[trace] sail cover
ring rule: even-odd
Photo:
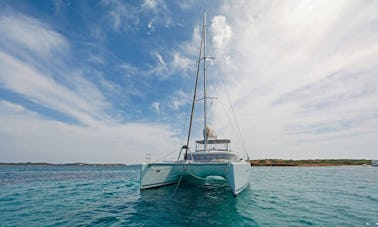
[[[205,131],[204,129],[204,134],[206,133],[206,138],[215,138],[216,140],[217,136],[214,130],[209,127],[206,127],[206,132]]]

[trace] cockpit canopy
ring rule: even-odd
[[[238,161],[239,159],[237,153],[231,152],[229,144],[232,142],[228,139],[210,139],[212,140],[207,140],[206,145],[206,152],[205,149],[205,144],[204,140],[196,141],[196,147],[195,152],[191,152],[186,156],[186,160],[192,160],[198,162],[221,162]]]
[[[207,140],[206,146],[206,150],[209,151],[230,151],[230,146],[228,145],[232,142],[228,139],[215,139],[211,140]],[[196,148],[195,150],[196,152],[205,151],[205,141],[203,140],[199,140],[201,141],[196,141]]]

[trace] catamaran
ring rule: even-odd
[[[173,184],[180,184],[181,180],[192,179],[196,179],[204,182],[208,177],[215,176],[221,177],[226,180],[235,196],[249,186],[251,177],[251,167],[247,153],[247,160],[241,159],[238,153],[231,150],[230,145],[231,141],[228,139],[221,139],[217,137],[212,129],[207,124],[206,108],[209,97],[206,96],[206,60],[210,58],[206,54],[206,13],[204,13],[200,52],[198,58],[197,65],[197,69],[191,113],[187,139],[186,144],[182,146],[176,161],[156,162],[153,163],[147,162],[141,164],[140,185],[141,190]],[[200,100],[204,102],[203,109],[203,116],[204,122],[203,139],[195,141],[195,150],[193,151],[189,148],[194,112],[194,107],[196,103],[200,66],[202,62],[203,68],[203,96]]]

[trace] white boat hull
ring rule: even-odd
[[[171,184],[178,183],[181,179],[186,178],[203,179],[209,176],[219,176],[225,178],[231,188],[234,195],[238,194],[246,188],[250,184],[251,172],[251,167],[249,163],[244,161],[242,162],[181,162],[159,163],[145,163],[141,164],[141,177],[140,181],[141,183],[140,188],[143,189],[158,187]]]

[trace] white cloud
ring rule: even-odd
[[[183,77],[187,77],[190,73],[194,73],[196,60],[198,56],[201,39],[201,34],[200,27],[196,26],[193,30],[192,37],[190,41],[186,41],[182,43],[176,48],[173,50],[168,50],[160,52],[154,51],[153,50],[152,54],[156,59],[156,64],[152,66],[150,70],[142,73],[144,75],[154,75],[159,77],[162,79],[168,79],[171,75],[176,74]]]
[[[0,105],[3,107],[0,109],[2,114],[15,114],[26,111],[24,110],[26,109],[22,106],[21,105],[6,101],[2,100],[0,100]]]
[[[17,22],[8,21],[2,18],[0,21],[15,25],[21,20],[28,33],[25,37],[13,37],[17,34],[25,34],[23,30],[8,34],[5,39],[1,39],[0,54],[0,87],[18,95],[39,107],[47,108],[58,113],[71,118],[80,124],[71,124],[48,118],[44,116],[44,111],[37,113],[21,105],[0,99],[0,154],[2,161],[8,162],[28,161],[41,162],[54,162],[58,163],[67,162],[137,163],[143,161],[145,153],[151,153],[154,158],[161,157],[177,147],[174,141],[174,133],[164,125],[149,123],[125,123],[113,116],[112,107],[102,91],[118,93],[119,86],[105,79],[101,73],[91,70],[89,72],[97,83],[88,80],[85,75],[88,71],[78,69],[73,65],[68,65],[62,58],[62,54],[55,53],[52,59],[46,57],[56,50],[64,49],[69,45],[65,38],[35,19],[23,20],[25,16],[20,15],[8,18]],[[122,64],[121,69],[131,75],[138,74],[138,69],[128,64]],[[10,40],[15,44],[7,48],[4,44]],[[47,44],[41,44],[44,38],[38,38],[43,34]],[[11,27],[1,27],[4,31]],[[42,32],[37,35],[33,32]],[[128,89],[128,93],[133,92]]]
[[[90,54],[88,58],[88,62],[89,61],[96,64],[100,64],[102,65],[106,63],[106,62],[105,58],[104,60],[102,56],[93,54]]]
[[[173,138],[174,133],[164,126],[145,123],[113,124],[99,124],[94,127],[86,127],[68,124],[52,120],[46,119],[34,112],[29,111],[19,105],[5,101],[0,100],[0,133],[1,161],[6,162],[23,162],[27,161],[38,162],[50,162],[55,163],[78,162],[101,163],[139,163],[144,160],[145,154],[152,154],[153,159],[162,158],[168,153],[176,149],[177,145]]]
[[[55,9],[55,13],[58,14],[60,13],[62,9],[68,6],[70,6],[70,2],[66,2],[62,0],[53,0],[54,5]]]
[[[178,90],[172,97],[170,102],[170,106],[174,109],[176,110],[185,105],[189,103],[190,102],[190,98],[189,94],[186,93],[182,90]]]
[[[142,18],[146,13],[150,19],[149,20],[148,27],[150,28],[150,32],[152,32],[154,27],[161,25],[165,27],[170,27],[173,23],[170,12],[164,0],[145,0],[140,6],[136,6],[125,1],[119,0],[102,0],[101,2],[108,10],[107,18],[112,24],[114,32],[115,31],[138,29]]]
[[[132,76],[138,73],[139,72],[138,68],[133,65],[132,65],[128,63],[125,62],[123,63],[119,66],[122,70],[124,70],[126,74],[126,76],[130,77],[128,76]]]
[[[152,9],[156,8],[157,4],[157,1],[155,0],[145,0],[143,4],[142,3],[142,7],[146,7],[147,8]]]
[[[102,95],[91,82],[85,80],[78,76],[71,78],[75,80],[76,93],[73,91],[59,84],[52,78],[40,72],[27,64],[20,61],[4,53],[0,52],[0,86],[24,96],[28,99],[43,106],[47,107],[72,116],[80,122],[90,125],[95,123],[96,119],[107,120],[107,115],[103,112],[103,108],[107,105]]]
[[[45,24],[33,18],[25,16],[20,14],[14,15],[4,15],[0,16],[0,32],[2,35],[0,38],[0,43],[3,48],[8,48],[17,49],[17,46],[21,46],[23,48],[33,52],[44,57],[50,57],[54,51],[67,51],[69,48],[68,42],[66,40],[62,35],[52,30]]]
[[[227,93],[229,95],[252,158],[376,158],[378,115],[378,92],[377,88],[378,56],[377,5],[373,2],[351,1],[320,1],[301,2],[279,1],[274,2],[258,1],[226,1],[212,21],[209,35],[215,50],[210,50],[211,55],[215,54],[218,69],[209,66],[208,82],[215,82],[216,96],[227,106]],[[45,23],[20,14],[2,14],[0,21],[0,87],[41,106],[71,117],[82,125],[73,125],[49,119],[18,104],[0,100],[0,143],[2,160],[8,161],[91,162],[140,162],[146,153],[160,154],[173,151],[178,147],[172,140],[175,136],[171,130],[163,125],[143,123],[123,123],[108,112],[112,107],[106,98],[107,92],[118,92],[121,88],[93,70],[81,70],[64,62],[64,55],[69,55],[70,45],[64,36]],[[143,75],[146,80],[151,74],[173,82],[172,74],[183,75],[193,69],[200,42],[200,27],[194,27],[192,39],[173,49],[152,51],[157,63],[147,71],[126,63],[119,67],[124,74],[123,79]],[[138,26],[140,14],[148,15],[149,28],[158,30],[160,26],[172,26],[171,14],[163,1],[145,1],[143,7],[134,7],[122,1],[112,0],[103,0],[101,5],[107,7],[112,28],[117,31]],[[159,112],[162,106],[177,110],[190,102],[190,96],[180,89],[168,100],[156,102],[147,101],[147,107]],[[228,117],[221,106],[214,106],[213,112],[217,114],[212,123],[220,137],[232,135],[233,128],[226,124]],[[128,79],[123,94],[144,95]],[[102,59],[93,56],[88,60],[102,64]],[[223,76],[228,90],[226,94],[221,84]],[[88,71],[96,81],[92,82],[87,79]],[[94,33],[104,40],[98,29]],[[233,115],[231,110],[227,108],[229,117]],[[233,143],[238,141],[236,137],[232,136]],[[234,149],[240,151],[240,147],[234,145]]]
[[[147,26],[149,30],[147,33],[148,35],[152,34],[155,30],[155,28],[153,20],[150,20]]]
[[[173,23],[172,16],[171,18],[171,13],[168,8],[164,0],[145,0],[141,6],[142,10],[141,12],[148,13],[149,17],[151,18],[150,22],[150,24],[152,20],[155,24],[159,25],[163,25],[164,27],[168,27],[172,25]]]
[[[184,71],[184,72],[193,68],[193,60],[183,56],[178,52],[175,51],[171,54],[173,55],[172,68],[175,70],[180,71]]]
[[[155,75],[160,76],[158,77],[165,79],[163,78],[168,78],[170,75],[169,69],[167,64],[163,57],[160,53],[155,52],[154,55],[156,58],[157,62],[156,65],[145,75]]]
[[[149,71],[142,73],[145,75],[152,75],[160,77],[162,79],[167,79],[172,75],[176,74],[183,77],[187,76],[187,73],[194,71],[194,61],[186,56],[182,55],[183,51],[172,51],[170,52],[165,52],[163,57],[162,53],[154,52],[153,54],[156,59],[156,63]]]
[[[235,112],[239,117],[239,122],[252,157],[257,158],[335,158],[339,157],[360,158],[374,158],[377,143],[373,138],[378,136],[378,108],[372,103],[378,103],[378,62],[378,32],[373,25],[378,19],[378,5],[372,2],[356,1],[332,1],[298,2],[282,1],[274,2],[256,1],[244,2],[233,1],[225,3],[218,15],[224,15],[232,33],[228,45],[224,45],[223,38],[214,39],[219,33],[212,33],[215,46],[218,47],[217,54],[219,71],[217,77],[224,76]],[[216,112],[218,116],[217,120],[223,133],[232,133],[232,128],[223,124],[228,119],[222,108],[218,106]],[[227,96],[219,84],[217,97],[227,101]]]
[[[153,110],[157,113],[161,112],[160,111],[160,103],[158,102],[153,102],[152,105],[151,104]]]
[[[231,27],[226,23],[226,19],[225,16],[215,16],[212,20],[211,26],[212,36],[212,40],[214,44],[214,47],[220,49],[226,49],[230,40],[231,40],[232,34]]]
[[[126,2],[119,0],[102,0],[101,2],[104,6],[108,8],[108,18],[112,24],[114,32],[115,31],[120,31],[130,29],[138,25],[139,25],[139,19],[137,9],[131,5],[126,3]]]
[[[190,41],[182,43],[180,47],[180,51],[185,55],[195,60],[199,53],[198,52],[200,47],[201,39],[201,27],[197,25],[197,26],[194,27],[192,35],[192,39]]]
[[[69,45],[67,41],[64,37],[36,19],[27,17],[16,13],[12,16],[7,17],[1,16],[0,23],[7,25],[1,28],[8,32],[5,39],[0,39],[2,45],[0,47],[0,87],[17,94],[28,100],[46,108],[53,110],[70,117],[76,121],[89,126],[93,126],[99,121],[109,121],[110,119],[108,112],[112,107],[96,84],[86,79],[81,70],[75,69],[72,65],[68,66],[64,60],[67,55],[65,51]],[[99,84],[103,89],[114,92],[115,85],[100,77]],[[8,47],[5,45],[8,41],[13,43]],[[12,30],[12,26],[19,26],[16,30]],[[54,52],[54,57],[48,55]]]
[[[183,1],[179,1],[175,3],[178,4],[179,7],[184,10],[188,10],[193,7],[194,3],[194,0],[187,0]]]

